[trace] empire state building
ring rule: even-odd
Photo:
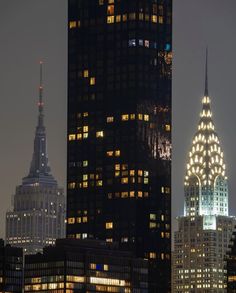
[[[65,234],[65,199],[63,189],[58,187],[57,182],[51,173],[48,160],[46,145],[46,129],[44,125],[44,107],[43,96],[42,73],[42,63],[40,63],[40,81],[38,107],[38,121],[35,132],[34,147],[33,155],[28,176],[22,178],[22,184],[16,187],[16,192],[14,196],[14,205],[13,210],[6,213],[6,242],[13,246],[22,247],[26,254],[36,253],[42,251],[44,246],[53,244],[57,238],[63,238]]]
[[[225,276],[224,268],[225,264],[224,260],[235,223],[235,218],[229,216],[228,209],[228,183],[226,175],[226,168],[223,151],[220,142],[219,137],[216,131],[212,116],[211,101],[208,91],[207,60],[206,61],[205,92],[202,101],[202,109],[200,113],[200,118],[188,157],[186,169],[186,174],[184,182],[184,192],[185,196],[184,207],[184,216],[178,217],[178,230],[175,234],[174,239],[173,270],[173,292],[178,293],[207,292],[221,293],[225,292]]]

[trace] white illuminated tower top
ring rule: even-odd
[[[200,113],[200,119],[198,125],[198,129],[194,136],[190,153],[189,154],[185,179],[185,201],[184,216],[205,216],[204,227],[206,229],[214,229],[215,216],[219,215],[224,216],[228,216],[228,188],[227,179],[225,172],[226,167],[225,165],[223,153],[218,136],[216,132],[212,117],[211,102],[208,92],[208,83],[207,54],[206,57],[205,88],[204,96],[202,100],[202,109]]]

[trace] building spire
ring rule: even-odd
[[[43,109],[44,111],[43,94],[43,63],[44,62],[40,61],[40,77],[39,92],[38,109],[39,114],[38,119],[38,127],[43,127],[44,121],[44,116]]]
[[[23,178],[23,185],[45,184],[48,185],[57,185],[56,181],[51,174],[51,172],[48,161],[46,141],[46,130],[44,124],[44,113],[43,90],[43,63],[44,62],[40,61],[40,82],[39,86],[38,109],[38,123],[36,127],[34,142],[34,150],[29,173],[27,177]]]
[[[208,92],[208,48],[206,48],[206,56],[205,71],[205,89],[204,96],[207,97],[208,97],[209,93]]]

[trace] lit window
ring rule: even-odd
[[[138,191],[138,197],[142,197],[143,196],[143,192],[142,191]]]
[[[157,23],[157,16],[156,15],[152,15],[152,21],[153,23]]]
[[[69,223],[67,224],[74,224],[75,222],[75,218],[68,218],[67,222]]]
[[[138,118],[139,120],[143,120],[143,114],[138,114]]]
[[[76,183],[75,182],[71,182],[69,183],[68,184],[68,189],[75,189],[76,185]]]
[[[70,29],[75,28],[76,28],[76,21],[70,21],[69,23],[69,27]]]
[[[156,220],[156,214],[150,214],[150,220]]]
[[[88,112],[84,112],[83,115],[84,117],[88,117],[89,116]]]
[[[127,198],[128,196],[128,192],[122,192],[121,194],[121,198]]]
[[[123,177],[125,178],[121,178],[121,184],[127,184],[128,182],[128,177]]]
[[[104,264],[104,271],[108,271],[109,270],[109,266],[106,264]]]
[[[134,191],[130,191],[130,197],[135,197],[135,192]]]
[[[82,221],[81,222],[81,217],[77,217],[76,221],[77,223],[81,223]]]
[[[88,128],[89,130],[88,126],[84,126],[83,128],[83,132],[88,132]]]
[[[120,170],[120,164],[116,164],[115,166],[115,170]]]
[[[144,42],[144,46],[148,48],[149,48],[149,40],[145,40]]]
[[[110,15],[114,15],[114,5],[108,5],[107,10],[107,14]]]
[[[88,186],[88,182],[86,181],[84,182],[83,183],[83,188],[87,188]]]
[[[129,47],[135,47],[136,45],[136,40],[135,39],[131,39],[131,41],[130,39],[128,43]]]
[[[107,19],[107,23],[110,24],[114,23],[115,19],[115,17],[113,16],[108,16]]]
[[[113,229],[113,222],[106,222],[106,229]]]
[[[115,152],[115,156],[118,157],[120,156],[120,150],[116,150]]]
[[[91,77],[90,80],[90,85],[95,85],[96,81],[95,77]]]
[[[172,130],[171,129],[171,128],[170,124],[166,124],[165,126],[165,130],[168,131]]]
[[[143,171],[142,170],[138,170],[138,176],[142,176],[143,175]]]
[[[96,136],[97,138],[101,138],[104,137],[104,132],[102,131],[98,131],[97,133],[96,131]]]
[[[108,151],[106,152],[108,157],[112,157],[113,155],[113,151]]]
[[[84,137],[85,139],[88,138],[88,133],[84,133],[83,135],[83,139]]]
[[[156,253],[154,252],[150,252],[149,254],[149,258],[152,259],[156,259]]]
[[[163,215],[161,215],[161,220],[164,221],[165,220],[165,216]]]
[[[88,70],[84,70],[83,72],[83,76],[84,78],[88,78],[89,76],[89,71]]]
[[[76,139],[76,135],[74,134],[69,134],[68,138],[70,142],[71,141]]]
[[[84,216],[83,219],[83,223],[87,223],[88,221],[88,220],[87,216]]]
[[[96,264],[92,263],[90,265],[90,269],[96,269]]]
[[[144,184],[148,184],[149,183],[149,179],[148,178],[144,178]]]
[[[107,118],[107,123],[112,123],[114,121],[114,117],[112,116],[108,117]]]
[[[114,0],[108,0],[109,5],[110,4],[114,4]]]
[[[103,5],[104,4],[104,0],[99,0],[99,5]]]
[[[83,167],[87,167],[88,165],[88,161],[86,160],[84,161],[83,162]]]
[[[130,118],[131,120],[135,120],[135,114],[130,114]]]
[[[102,180],[98,180],[96,183],[96,186],[100,186],[99,187],[103,186],[103,181]]]
[[[143,20],[144,18],[144,14],[143,13],[139,13],[139,20]]]
[[[82,138],[82,134],[80,133],[78,134],[77,135],[77,140],[81,140]]]
[[[87,181],[88,180],[88,176],[89,175],[85,174],[83,176],[83,181]]]
[[[119,22],[121,22],[121,15],[116,15],[116,20],[117,24]]]
[[[163,24],[163,16],[159,16],[159,23],[162,24]]]
[[[128,114],[124,114],[125,115],[122,115],[121,119],[123,120],[121,121],[125,121],[129,120],[129,115]]]
[[[112,238],[108,238],[107,237],[106,242],[113,242],[113,239]]]
[[[79,19],[77,23],[78,27],[82,26],[81,25],[81,21]]]
[[[144,115],[144,121],[149,121],[149,115]]]
[[[135,174],[135,170],[130,170],[130,176],[134,176]]]
[[[154,222],[150,222],[149,224],[149,228],[152,229],[157,227],[157,224]]]
[[[123,14],[122,18],[124,23],[126,20],[127,22],[127,14]]]

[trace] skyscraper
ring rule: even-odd
[[[171,217],[171,197],[170,193],[171,177],[171,72],[172,56],[171,48],[172,36],[172,0],[90,0],[69,0],[68,39],[68,112],[67,221],[67,238],[97,238],[109,242],[118,241],[123,248],[134,250],[137,256],[148,258],[150,265],[149,292],[169,292],[170,285]]]
[[[185,180],[184,185],[185,198],[184,207],[184,216],[178,217],[178,230],[175,234],[174,241],[173,274],[173,292],[178,293],[197,292],[206,293],[210,292],[221,293],[225,292],[225,258],[227,249],[235,223],[235,218],[228,215],[228,184],[226,174],[226,169],[223,152],[217,135],[212,117],[211,102],[208,91],[207,60],[206,63],[205,93],[202,102],[202,108],[197,131],[194,136],[190,152],[189,153]]]
[[[16,192],[14,196],[14,206],[13,210],[6,213],[6,242],[14,246],[22,247],[27,255],[41,251],[45,245],[53,244],[57,238],[62,238],[65,234],[65,200],[62,188],[59,188],[57,182],[52,175],[48,162],[46,143],[46,130],[44,124],[44,107],[43,96],[42,73],[42,63],[40,63],[40,83],[39,90],[38,113],[38,123],[36,129],[34,143],[34,150],[31,164],[28,176],[24,177],[21,185],[16,187]]]

